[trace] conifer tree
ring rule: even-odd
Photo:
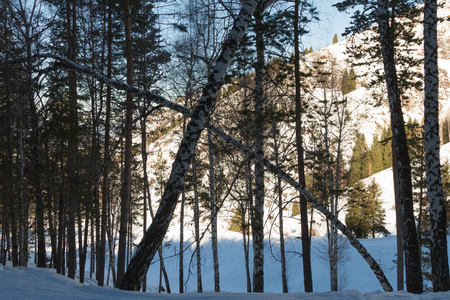
[[[385,212],[381,205],[380,199],[381,195],[381,189],[378,183],[373,178],[369,185],[365,186],[362,181],[358,181],[353,187],[348,204],[348,208],[346,218],[346,225],[358,238],[367,238],[371,235],[374,239],[377,233],[387,234],[389,233],[385,227]]]
[[[336,34],[334,34],[333,41],[332,43],[335,44],[339,42],[338,37],[338,35]]]
[[[357,181],[354,185],[351,191],[348,203],[347,213],[345,219],[346,225],[354,234],[358,238],[367,238],[368,234],[370,230],[370,225],[366,218],[366,208],[367,192],[364,185],[361,181]]]
[[[384,170],[383,166],[382,155],[383,147],[379,139],[379,135],[376,133],[373,137],[372,146],[371,144],[370,151],[370,169],[371,171],[369,175],[372,175],[381,171]]]
[[[355,141],[355,144],[353,148],[351,161],[350,162],[350,166],[348,180],[350,186],[357,182],[359,180],[365,178],[369,176],[369,168],[370,158],[367,144],[366,144],[364,134],[357,134]]]
[[[342,78],[342,82],[341,86],[342,88],[342,92],[344,95],[353,91],[356,90],[356,75],[353,68],[351,68],[350,71],[345,70]]]
[[[449,142],[450,142],[450,127],[449,116],[445,117],[442,126],[442,143],[443,145]]]

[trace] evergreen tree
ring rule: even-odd
[[[351,68],[350,71],[345,70],[342,78],[342,82],[341,86],[342,88],[342,92],[344,95],[353,91],[356,90],[356,75],[353,68]]]
[[[450,227],[450,200],[449,202],[450,196],[450,164],[448,160],[446,160],[442,166],[441,173],[442,173],[442,177],[443,187],[445,199],[447,215],[447,231]]]
[[[391,142],[392,136],[392,131],[390,125],[383,130],[383,131],[381,135],[379,143],[382,145],[382,166],[383,170],[392,167],[392,140]]]
[[[373,137],[372,146],[371,144],[370,151],[370,162],[371,170],[370,175],[377,173],[383,170],[384,170],[383,165],[382,157],[383,155],[383,146],[380,142],[380,138],[378,134],[376,133]]]
[[[357,134],[356,137],[355,142],[352,153],[352,157],[350,162],[350,166],[348,180],[349,187],[361,179],[365,178],[369,176],[369,169],[370,159],[369,150],[367,145],[365,141],[365,138],[363,134]]]
[[[382,207],[380,199],[381,195],[381,189],[378,183],[373,178],[371,182],[367,187],[360,181],[357,182],[351,192],[346,218],[347,227],[354,233],[356,237],[363,238],[367,238],[370,236],[375,239],[377,233],[385,234],[389,233],[385,226],[385,212]]]
[[[339,42],[338,37],[338,36],[336,33],[333,38],[333,42],[331,43],[335,44]]]
[[[347,214],[345,218],[346,225],[353,233],[357,238],[367,238],[370,231],[370,224],[367,219],[366,212],[366,206],[367,194],[368,194],[362,181],[357,181],[354,185],[353,189],[351,190],[349,199],[348,203]]]
[[[367,188],[368,193],[367,204],[367,218],[370,223],[370,231],[373,239],[377,233],[385,234],[389,234],[389,231],[386,229],[385,216],[386,218],[385,211],[382,207],[381,202],[381,189],[378,183],[373,178],[371,182]]]
[[[449,142],[450,142],[450,132],[449,128],[450,128],[449,116],[448,116],[444,118],[444,121],[442,125],[442,143],[443,145]]]

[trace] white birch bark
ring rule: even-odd
[[[264,167],[259,161],[255,161],[255,199],[253,212],[252,225],[254,262],[253,263],[253,292],[264,292],[264,202],[265,198],[264,171]],[[254,129],[255,135],[255,151],[259,156],[264,156],[264,134],[263,130],[264,126],[264,96],[263,92],[264,74],[264,44],[262,28],[263,24],[262,13],[261,9],[258,7],[255,12],[256,26],[255,25],[256,45],[256,53],[257,59],[255,67],[255,123],[256,128]]]
[[[448,256],[447,251],[446,205],[443,192],[440,161],[439,112],[438,96],[439,86],[438,55],[437,30],[437,0],[426,0],[424,8],[424,65],[425,111],[424,115],[425,121],[425,144],[426,172],[427,192],[429,204],[430,216],[431,257],[433,292],[446,291],[450,289]]]
[[[419,251],[413,210],[412,195],[411,170],[409,156],[407,147],[403,116],[395,62],[394,52],[393,39],[389,22],[391,18],[388,9],[389,1],[385,0],[377,0],[377,5],[378,9],[377,14],[385,75],[386,84],[388,92],[393,140],[395,144],[395,149],[394,154],[398,165],[392,166],[398,170],[398,194],[401,205],[401,209],[406,273],[406,282],[408,292],[417,293],[423,293],[423,288],[420,253]]]
[[[185,174],[191,163],[196,145],[202,131],[209,120],[211,110],[214,106],[217,95],[224,81],[225,74],[256,7],[257,1],[245,1],[238,17],[236,17],[234,25],[227,38],[224,42],[222,50],[212,71],[208,79],[208,83],[203,90],[203,94],[197,106],[192,115],[192,119],[188,124],[174,162],[172,166],[172,171],[168,180],[160,205],[153,221],[137,248],[135,253],[124,276],[118,286],[120,289],[133,290],[138,290],[141,288],[142,280],[167,230],[178,200],[184,185]]]
[[[253,151],[219,129],[215,127],[211,126],[210,131],[221,138],[230,145],[242,151],[250,159],[252,158],[261,161],[267,169],[276,175],[278,175],[289,184],[302,193],[303,197],[328,218],[331,222],[335,222],[337,227],[349,240],[351,244],[361,255],[373,271],[385,291],[393,291],[392,287],[378,264],[353,234],[349,231],[345,225],[341,222],[327,209],[318,200],[313,197],[311,193],[289,175],[276,167],[263,157],[256,155]],[[53,58],[60,62],[66,67],[74,68],[78,71],[93,77],[104,83],[115,87],[121,90],[131,91],[144,97],[156,105],[161,105],[190,117],[192,116],[192,112],[185,107],[176,103],[170,101],[159,95],[141,90],[137,88],[127,85],[120,81],[110,79],[94,71],[78,65],[64,58],[51,54],[43,54],[38,57]]]

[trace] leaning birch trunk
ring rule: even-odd
[[[252,222],[253,246],[254,253],[253,274],[253,292],[264,292],[264,201],[265,197],[264,172],[264,166],[259,162],[255,160],[255,198]],[[254,132],[255,146],[255,152],[262,156],[264,155],[264,134],[263,130],[264,124],[264,95],[263,91],[264,75],[264,55],[263,22],[262,11],[259,6],[255,12],[255,17],[256,23],[255,27],[256,43],[256,53],[257,59],[255,67],[255,128]]]
[[[448,257],[447,249],[446,208],[442,184],[440,160],[439,113],[438,93],[439,87],[437,28],[437,0],[426,0],[424,10],[424,53],[425,59],[424,64],[425,112],[424,116],[425,120],[425,141],[426,173],[427,191],[430,213],[431,260],[432,272],[433,292],[446,291],[450,289]]]
[[[210,131],[232,146],[241,151],[246,155],[247,159],[254,159],[262,162],[267,169],[274,174],[279,176],[303,195],[307,201],[311,203],[314,208],[318,210],[329,220],[335,223],[337,228],[346,236],[352,246],[357,250],[373,271],[378,280],[385,291],[393,291],[392,287],[378,264],[354,235],[348,229],[345,225],[341,222],[327,209],[305,189],[303,185],[294,180],[291,176],[272,165],[266,158],[260,156],[233,138],[217,128],[211,126]],[[35,57],[52,58],[57,60],[64,66],[75,69],[80,72],[96,78],[100,81],[106,84],[111,85],[119,89],[129,91],[145,97],[156,105],[160,105],[176,111],[187,116],[193,116],[193,113],[185,107],[170,101],[159,95],[141,90],[132,86],[130,86],[120,81],[109,79],[95,71],[88,69],[56,55],[47,53]],[[142,259],[148,259],[148,265],[143,267],[142,272],[146,271],[154,255],[150,250],[154,248],[145,248],[141,243],[138,247],[142,252],[138,255]],[[156,237],[157,229],[152,229],[152,237]],[[131,261],[134,265],[139,262],[132,262],[137,259],[133,257]],[[149,243],[151,240],[148,236],[145,242]],[[161,220],[161,214],[158,218]],[[146,234],[149,235],[149,229]],[[133,288],[128,285],[129,289]],[[150,255],[152,253],[152,257],[146,255]],[[137,269],[137,266],[132,267]]]
[[[209,160],[210,164],[209,168],[210,188],[210,201],[211,223],[211,238],[213,257],[214,279],[215,292],[220,292],[220,281],[219,262],[218,253],[217,230],[217,216],[215,200],[215,183],[214,160],[214,153],[213,148],[212,135],[210,131],[208,133],[208,138]]]
[[[256,155],[253,151],[219,129],[211,126],[210,131],[230,145],[243,152],[248,159],[254,159],[262,162],[267,169],[274,174],[279,176],[303,195],[307,201],[311,203],[313,207],[321,212],[330,221],[336,223],[336,227],[346,236],[352,246],[357,250],[373,271],[384,291],[393,291],[392,287],[378,264],[359,241],[342,222],[341,222],[327,209],[305,189],[303,185],[294,180],[291,176],[272,165],[266,158]],[[56,55],[47,53],[35,57],[52,58],[57,60],[64,66],[75,69],[80,72],[96,78],[100,81],[106,84],[111,85],[121,90],[131,91],[139,95],[147,97],[147,99],[155,104],[167,107],[178,112],[188,116],[193,116],[193,113],[185,107],[170,101],[159,95],[141,90],[132,86],[130,86],[120,81],[109,79],[95,71],[88,69]],[[143,267],[143,272],[147,270],[152,257],[144,255],[150,255],[153,248],[148,248],[144,254],[144,245],[137,248],[142,251],[139,255],[140,258],[148,259],[148,265]],[[152,237],[156,236],[157,230],[152,229]],[[149,243],[151,240],[148,236],[145,243]],[[133,257],[132,262],[137,259]],[[131,289],[129,284],[127,288]],[[149,230],[146,234],[149,235]]]
[[[138,290],[141,288],[142,280],[167,230],[179,197],[184,185],[186,171],[189,167],[199,138],[209,119],[211,110],[215,103],[216,98],[220,89],[224,82],[224,77],[239,44],[256,7],[257,1],[254,0],[245,2],[239,15],[236,19],[233,27],[224,43],[216,64],[209,77],[208,82],[203,91],[203,94],[197,106],[187,127],[172,167],[172,171],[169,178],[158,210],[150,227],[139,244],[126,272],[118,285],[119,289],[134,290]]]
[[[393,291],[393,289],[379,265],[361,243],[341,221],[328,210],[325,206],[312,196],[312,194],[296,181],[288,174],[275,166],[264,157],[257,154],[253,151],[219,129],[212,127],[210,130],[225,141],[230,145],[242,151],[248,157],[260,162],[272,173],[279,176],[298,191],[301,192],[302,196],[316,209],[322,213],[330,222],[346,236],[350,243],[360,254],[368,264],[373,271],[384,291],[388,292]]]
[[[405,256],[406,277],[407,291],[414,293],[423,293],[423,288],[421,262],[419,251],[414,217],[412,197],[411,169],[407,146],[401,102],[396,69],[393,39],[389,22],[388,0],[378,0],[378,18],[380,39],[382,50],[384,68],[390,108],[391,124],[395,146],[394,154],[398,164],[392,168],[397,168],[398,172],[399,199],[401,204],[404,252]]]

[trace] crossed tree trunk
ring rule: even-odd
[[[209,121],[211,109],[214,105],[218,92],[223,84],[226,71],[230,64],[236,50],[256,7],[258,1],[253,0],[245,2],[239,16],[235,19],[235,23],[223,45],[222,51],[204,89],[203,94],[196,109],[192,112],[185,107],[170,101],[159,95],[136,88],[119,81],[110,79],[95,71],[79,65],[65,58],[52,54],[44,54],[36,55],[37,58],[52,58],[56,60],[58,65],[93,77],[103,83],[128,92],[132,92],[150,101],[156,106],[164,106],[181,113],[191,118],[178,151],[160,206],[150,227],[139,244],[125,274],[118,286],[122,290],[140,290],[143,279],[155,254],[165,235],[184,184],[186,171],[189,167],[194,150],[201,133]],[[209,130],[232,146],[244,152],[246,156],[263,164],[265,168],[281,178],[295,188],[309,202],[318,210],[348,238],[351,244],[361,255],[373,271],[385,291],[394,291],[379,265],[345,225],[340,221],[302,186],[288,174],[271,163],[264,157],[256,153],[219,129],[211,126]],[[263,7],[266,7],[274,1],[263,1]]]

